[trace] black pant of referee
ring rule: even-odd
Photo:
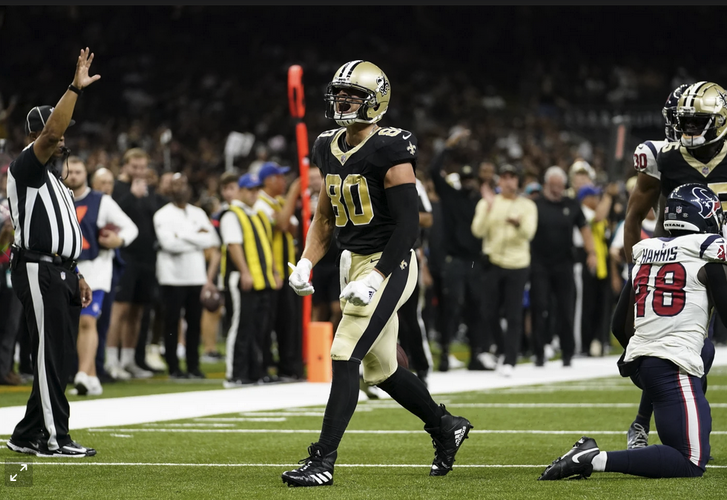
[[[51,450],[73,443],[69,434],[69,404],[64,392],[68,379],[75,372],[76,344],[81,307],[81,297],[74,262],[48,256],[30,258],[20,255],[13,259],[12,284],[22,304],[35,358],[33,387],[27,405],[25,416],[17,425],[12,436],[12,442],[36,443],[40,438]]]

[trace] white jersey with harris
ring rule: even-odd
[[[628,362],[642,356],[649,356],[670,360],[686,373],[700,378],[704,373],[703,361],[700,355],[707,329],[711,306],[706,286],[698,278],[699,270],[709,262],[726,262],[727,242],[718,234],[693,234],[673,238],[652,238],[641,241],[632,247],[635,265],[632,274],[635,299],[634,322],[635,332],[628,345],[624,361]]]

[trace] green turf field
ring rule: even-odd
[[[373,499],[501,499],[543,499],[584,498],[615,499],[726,498],[727,466],[727,368],[717,366],[710,375],[709,399],[713,406],[712,461],[703,479],[650,480],[615,474],[596,474],[586,481],[536,482],[545,466],[568,449],[586,430],[605,451],[625,448],[625,431],[636,413],[639,391],[620,376],[586,381],[436,396],[454,413],[468,417],[475,427],[458,455],[454,471],[441,479],[427,476],[434,451],[420,421],[389,400],[361,402],[340,448],[333,487],[287,489],[279,475],[306,456],[306,447],[318,437],[324,407],[293,408],[285,410],[226,415],[112,428],[77,430],[71,434],[81,443],[99,449],[98,456],[88,459],[32,460],[32,486],[0,486],[0,498],[43,498],[108,499],[123,498],[156,499],[258,498]],[[5,449],[0,452],[7,472],[17,471],[20,456]],[[659,441],[652,429],[651,444]]]

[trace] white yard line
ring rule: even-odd
[[[141,424],[153,428],[158,426],[177,427],[185,428],[190,427],[204,427],[209,426],[218,428],[221,427],[234,427],[235,424],[229,423],[211,423],[213,422],[205,423],[173,423],[166,422],[162,423],[151,423]]]
[[[330,383],[305,383],[298,383],[246,387],[237,389],[201,391],[118,398],[110,398],[71,402],[70,430],[110,426],[122,426],[179,419],[187,419],[231,413],[244,413],[326,405],[330,390]],[[454,370],[445,373],[435,372],[428,377],[429,389],[437,401],[442,400],[438,395],[446,394],[567,382],[582,383],[593,379],[618,375],[615,355],[601,358],[575,358],[571,368],[563,368],[560,361],[546,363],[545,367],[537,368],[530,364],[517,365],[512,377],[502,377],[494,372]],[[0,408],[0,436],[9,436],[26,411],[24,406]],[[727,366],[727,347],[717,347],[714,366]],[[598,386],[593,386],[593,397],[597,397],[599,390]],[[614,381],[606,381],[605,385],[612,385]],[[545,385],[542,392],[549,390]],[[360,392],[361,400],[366,398]]]
[[[244,413],[245,416],[250,417],[323,417],[325,412],[321,411],[319,412],[264,412]],[[231,417],[225,420],[236,421],[243,421],[246,419],[243,417]]]
[[[44,465],[101,466],[130,466],[153,467],[272,467],[296,467],[300,464],[272,464],[262,463],[256,464],[252,463],[248,464],[244,463],[223,464],[205,463],[139,463],[115,462],[109,463],[101,462],[83,461],[79,462],[76,458],[74,462],[48,461],[32,461],[32,466]],[[431,464],[344,464],[336,463],[336,467],[345,468],[431,468]],[[543,468],[548,466],[548,464],[457,464],[454,468]],[[31,463],[19,461],[17,462],[6,461],[6,464],[21,465]],[[712,468],[716,469],[727,468],[727,466],[717,466],[707,465],[707,468]]]
[[[94,428],[86,429],[90,432],[94,433],[132,433],[136,432],[173,433],[179,432],[190,433],[230,433],[253,434],[272,434],[320,433],[320,429],[226,429],[212,428],[206,429],[171,427],[155,427],[153,428]],[[554,435],[587,435],[591,434],[606,435],[624,435],[628,432],[624,430],[613,431],[609,430],[542,430],[522,429],[494,430],[473,430],[469,434],[531,434]],[[347,429],[345,434],[423,434],[422,430],[365,430]],[[711,431],[710,435],[727,435],[727,431]]]
[[[207,417],[196,418],[195,420],[202,423],[207,422],[282,422],[287,421],[287,417],[275,418],[266,418],[268,417],[261,418],[251,417],[249,418],[241,417],[223,418]],[[165,423],[160,423],[158,424],[145,424],[148,425],[165,425]],[[228,425],[234,425],[233,423]]]

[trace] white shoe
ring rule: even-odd
[[[463,368],[465,367],[465,363],[461,361],[452,354],[449,354],[448,360],[449,362],[449,369],[458,369]]]
[[[88,377],[88,396],[97,396],[102,395],[103,391],[102,386],[98,377],[94,376],[92,377]]]
[[[363,382],[360,387],[360,388],[366,395],[370,400],[380,399],[384,396],[384,392],[379,388],[377,386],[369,385]]]
[[[597,357],[602,356],[603,352],[602,351],[602,345],[600,341],[596,339],[594,339],[591,343],[589,350],[589,354],[593,357]]]
[[[546,344],[544,347],[544,356],[546,360],[550,360],[554,358],[556,354],[554,349],[550,344]]]
[[[159,345],[155,344],[150,344],[146,346],[146,350],[145,361],[146,365],[154,370],[166,371],[167,367],[160,354],[160,350]]]
[[[508,378],[512,376],[513,374],[514,369],[513,365],[507,364],[503,364],[500,368],[498,372],[500,376]]]
[[[135,362],[131,362],[122,368],[131,375],[130,376],[134,378],[145,379],[153,377],[154,373],[150,371],[145,370],[138,366]]]
[[[497,359],[495,355],[488,352],[484,352],[477,355],[477,358],[484,367],[485,369],[489,370],[493,370],[497,369],[498,365]]]
[[[117,365],[113,365],[106,368],[106,370],[109,376],[116,380],[130,380],[132,377],[132,375],[121,367]]]
[[[89,376],[84,372],[79,371],[74,378],[74,385],[77,395],[87,395],[89,391],[89,387],[90,383],[89,380]]]

